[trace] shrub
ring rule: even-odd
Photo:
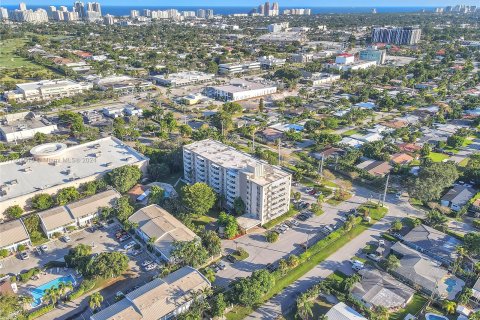
[[[12,219],[16,219],[20,218],[24,211],[21,207],[17,205],[15,205],[8,207],[4,212],[4,213],[8,218]]]
[[[270,243],[273,243],[277,241],[279,237],[279,234],[277,232],[273,231],[268,231],[266,235],[266,241]]]
[[[95,287],[96,283],[94,280],[84,280],[78,288],[78,289],[74,291],[68,296],[68,300],[71,301],[72,301],[78,298],[92,290]]]
[[[21,252],[26,250],[26,246],[23,244],[21,244],[17,246],[17,250]]]
[[[50,304],[36,310],[29,314],[28,313],[27,319],[29,320],[37,318],[51,311],[55,308],[55,306],[54,304]]]
[[[24,273],[18,275],[19,279],[20,282],[24,282],[24,283],[28,281],[31,277],[40,273],[40,269],[35,267],[36,268],[33,268]]]
[[[479,228],[480,230],[480,219],[477,219],[473,221],[473,225],[475,228]]]
[[[1,249],[0,252],[0,257],[4,258],[8,256],[10,253],[7,249]]]

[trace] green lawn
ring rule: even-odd
[[[449,158],[449,156],[445,154],[441,153],[432,152],[427,156],[434,162],[442,162],[444,160]]]
[[[211,223],[216,221],[216,219],[210,216],[204,215],[205,216],[200,216],[192,219],[192,223],[197,226],[205,226]]]
[[[365,246],[362,250],[363,253],[366,254],[375,253],[378,247],[378,246],[373,244],[369,244]]]
[[[416,292],[412,300],[406,307],[406,308],[392,314],[389,319],[392,320],[403,320],[407,314],[409,314],[416,315],[423,307],[426,303],[427,301],[428,300]]]
[[[233,256],[239,261],[241,261],[247,259],[249,256],[248,251],[247,253],[244,249],[243,251],[236,251],[231,255]]]
[[[355,225],[350,231],[346,232],[341,229],[335,231],[325,238],[312,245],[308,250],[300,255],[300,264],[296,267],[290,270],[285,274],[275,273],[276,281],[274,286],[262,299],[263,303],[282,291],[285,288],[290,285],[341,248],[350,241],[372,226],[372,224],[376,222],[375,218],[372,214],[372,223],[361,222]],[[236,320],[244,318],[254,310],[252,307],[236,306],[225,316],[229,320]],[[379,214],[386,211],[386,207],[385,210],[379,210]]]
[[[358,130],[356,129],[351,129],[347,131],[346,131],[340,135],[344,136],[344,137],[353,135],[358,133]]]
[[[18,56],[15,52],[17,49],[22,48],[25,44],[27,40],[23,38],[18,38],[14,39],[9,39],[0,41],[0,47],[2,48],[0,51],[0,68],[10,68],[27,67],[31,67],[40,68],[39,66],[22,57]]]
[[[461,161],[458,165],[461,167],[466,167],[470,159],[469,158],[465,158],[465,159]]]

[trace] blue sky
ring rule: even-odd
[[[313,7],[380,7],[393,6],[402,7],[407,6],[420,7],[431,7],[453,5],[460,3],[470,5],[479,5],[478,0],[387,0],[345,0],[341,1],[323,0],[289,0],[287,1],[278,1],[280,5],[290,7],[294,6]],[[245,6],[252,7],[261,3],[261,1],[253,0],[232,1],[224,0],[164,0],[160,1],[152,0],[144,0],[132,2],[131,0],[98,0],[102,5],[143,6],[206,6]],[[61,4],[71,6],[74,1],[56,0],[23,0],[28,5],[57,5]],[[7,5],[17,5],[21,0],[2,0],[0,4]],[[83,0],[86,2],[96,0]],[[272,3],[274,0],[270,0]]]

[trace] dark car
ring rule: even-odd
[[[226,258],[226,260],[232,263],[234,263],[238,260],[232,255],[228,255]]]

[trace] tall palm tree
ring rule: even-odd
[[[313,312],[312,307],[313,307],[313,303],[310,299],[306,294],[302,294],[297,300],[297,311],[296,315],[300,317],[302,319],[307,319],[311,316],[313,316]]]
[[[92,310],[92,311],[100,307],[102,303],[104,300],[103,296],[99,293],[101,292],[94,292],[90,297],[89,302],[89,306]]]
[[[46,290],[45,291],[45,295],[51,303],[55,305],[58,300],[59,294],[59,292],[57,288],[56,287],[52,287]]]
[[[443,308],[447,314],[454,314],[456,310],[456,303],[454,301],[448,300],[443,300],[442,305]]]

